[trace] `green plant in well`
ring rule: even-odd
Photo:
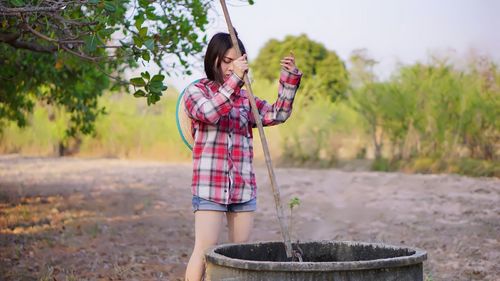
[[[291,211],[296,207],[298,207],[300,204],[300,199],[297,197],[292,197],[294,198],[290,199],[289,203],[289,207]]]
[[[290,209],[290,220],[289,218],[290,224],[290,234],[294,233],[293,232],[293,226],[294,216],[293,218],[294,213],[294,209],[300,205],[300,200],[298,197],[294,197],[292,198],[291,198],[288,204],[288,205]]]

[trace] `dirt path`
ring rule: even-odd
[[[191,212],[189,187],[191,171],[188,164],[172,164],[101,159],[45,158],[28,158],[15,155],[0,156],[0,280],[55,280],[133,280],[182,280],[183,273],[193,242],[193,216]],[[297,195],[302,203],[294,216],[295,226],[294,236],[301,240],[322,239],[351,240],[413,246],[427,250],[429,257],[424,266],[427,280],[500,280],[500,179],[479,179],[450,175],[409,175],[397,173],[345,172],[334,170],[277,169],[276,173],[284,201]],[[261,168],[256,171],[259,185],[258,211],[253,240],[279,240],[280,236],[266,170]],[[225,234],[220,242],[227,241]]]

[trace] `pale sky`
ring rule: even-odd
[[[309,38],[325,45],[327,49],[335,51],[346,62],[353,49],[366,48],[370,55],[381,63],[375,70],[381,78],[387,78],[399,62],[406,64],[427,60],[430,53],[443,53],[451,50],[459,57],[464,56],[473,49],[479,53],[492,57],[500,63],[500,0],[342,0],[318,1],[310,0],[255,0],[255,4],[251,6],[241,1],[227,0],[232,21],[246,47],[250,60],[255,57],[267,41],[273,38],[281,40],[287,35],[307,34]],[[218,31],[228,32],[219,1],[214,1],[214,5],[219,11],[210,17],[215,21],[210,24],[208,31],[209,38]],[[201,77],[205,75],[200,68],[190,77],[169,78],[170,85],[182,90],[191,80]]]

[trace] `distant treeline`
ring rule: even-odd
[[[306,164],[331,166],[336,165],[341,158],[374,158],[372,168],[376,170],[404,170],[412,172],[448,172],[482,176],[500,176],[500,75],[498,65],[489,58],[471,54],[468,58],[452,59],[444,56],[430,57],[428,62],[400,66],[387,81],[380,81],[372,71],[377,62],[364,50],[355,50],[349,59],[348,66],[333,52],[304,36],[288,37],[281,41],[271,40],[261,51],[253,66],[257,82],[261,79],[272,80],[276,71],[269,62],[276,61],[291,50],[295,50],[297,61],[304,73],[304,79],[295,104],[296,111],[290,126],[282,130],[283,146],[282,159],[284,163]]]
[[[427,64],[420,63],[400,67],[388,81],[380,82],[373,77],[371,69],[375,62],[367,57],[365,52],[357,52],[350,58],[353,68],[348,101],[364,121],[374,147],[375,167],[382,169],[406,167],[421,172],[454,172],[488,176],[499,175],[500,145],[500,75],[497,65],[490,60],[472,55],[461,67],[446,58],[433,58]],[[383,147],[387,147],[387,153],[383,153]]]
[[[443,57],[429,58],[428,62],[400,66],[389,79],[382,81],[375,76],[373,68],[377,63],[363,50],[354,51],[347,62],[342,61],[336,53],[302,35],[286,37],[283,41],[270,40],[251,63],[253,88],[256,95],[271,102],[276,98],[280,58],[292,51],[304,76],[294,104],[292,117],[283,125],[266,129],[272,154],[279,165],[330,167],[342,165],[347,158],[357,163],[370,163],[372,169],[385,171],[396,170],[429,173],[440,172],[457,173],[478,176],[500,176],[500,74],[497,64],[490,59],[474,55],[460,61]],[[68,115],[57,107],[38,104],[27,128],[20,129],[13,123],[4,128],[0,141],[0,153],[15,153],[51,155],[68,154],[84,156],[154,159],[170,161],[190,161],[190,151],[185,148],[177,132],[175,121],[175,104],[178,93],[170,89],[160,102],[150,107],[128,95],[106,95],[99,100],[109,114],[97,118],[95,135],[89,136],[78,135],[68,140],[65,133]],[[255,147],[257,162],[262,158],[257,135]]]

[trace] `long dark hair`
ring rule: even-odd
[[[208,79],[214,81],[216,81],[222,84],[224,81],[223,77],[223,73],[221,73],[221,64],[223,59],[226,52],[233,47],[232,41],[230,35],[230,34],[221,32],[214,35],[211,39],[208,45],[204,60],[204,69]],[[238,37],[238,44],[242,54],[246,54],[245,48],[241,40]]]

